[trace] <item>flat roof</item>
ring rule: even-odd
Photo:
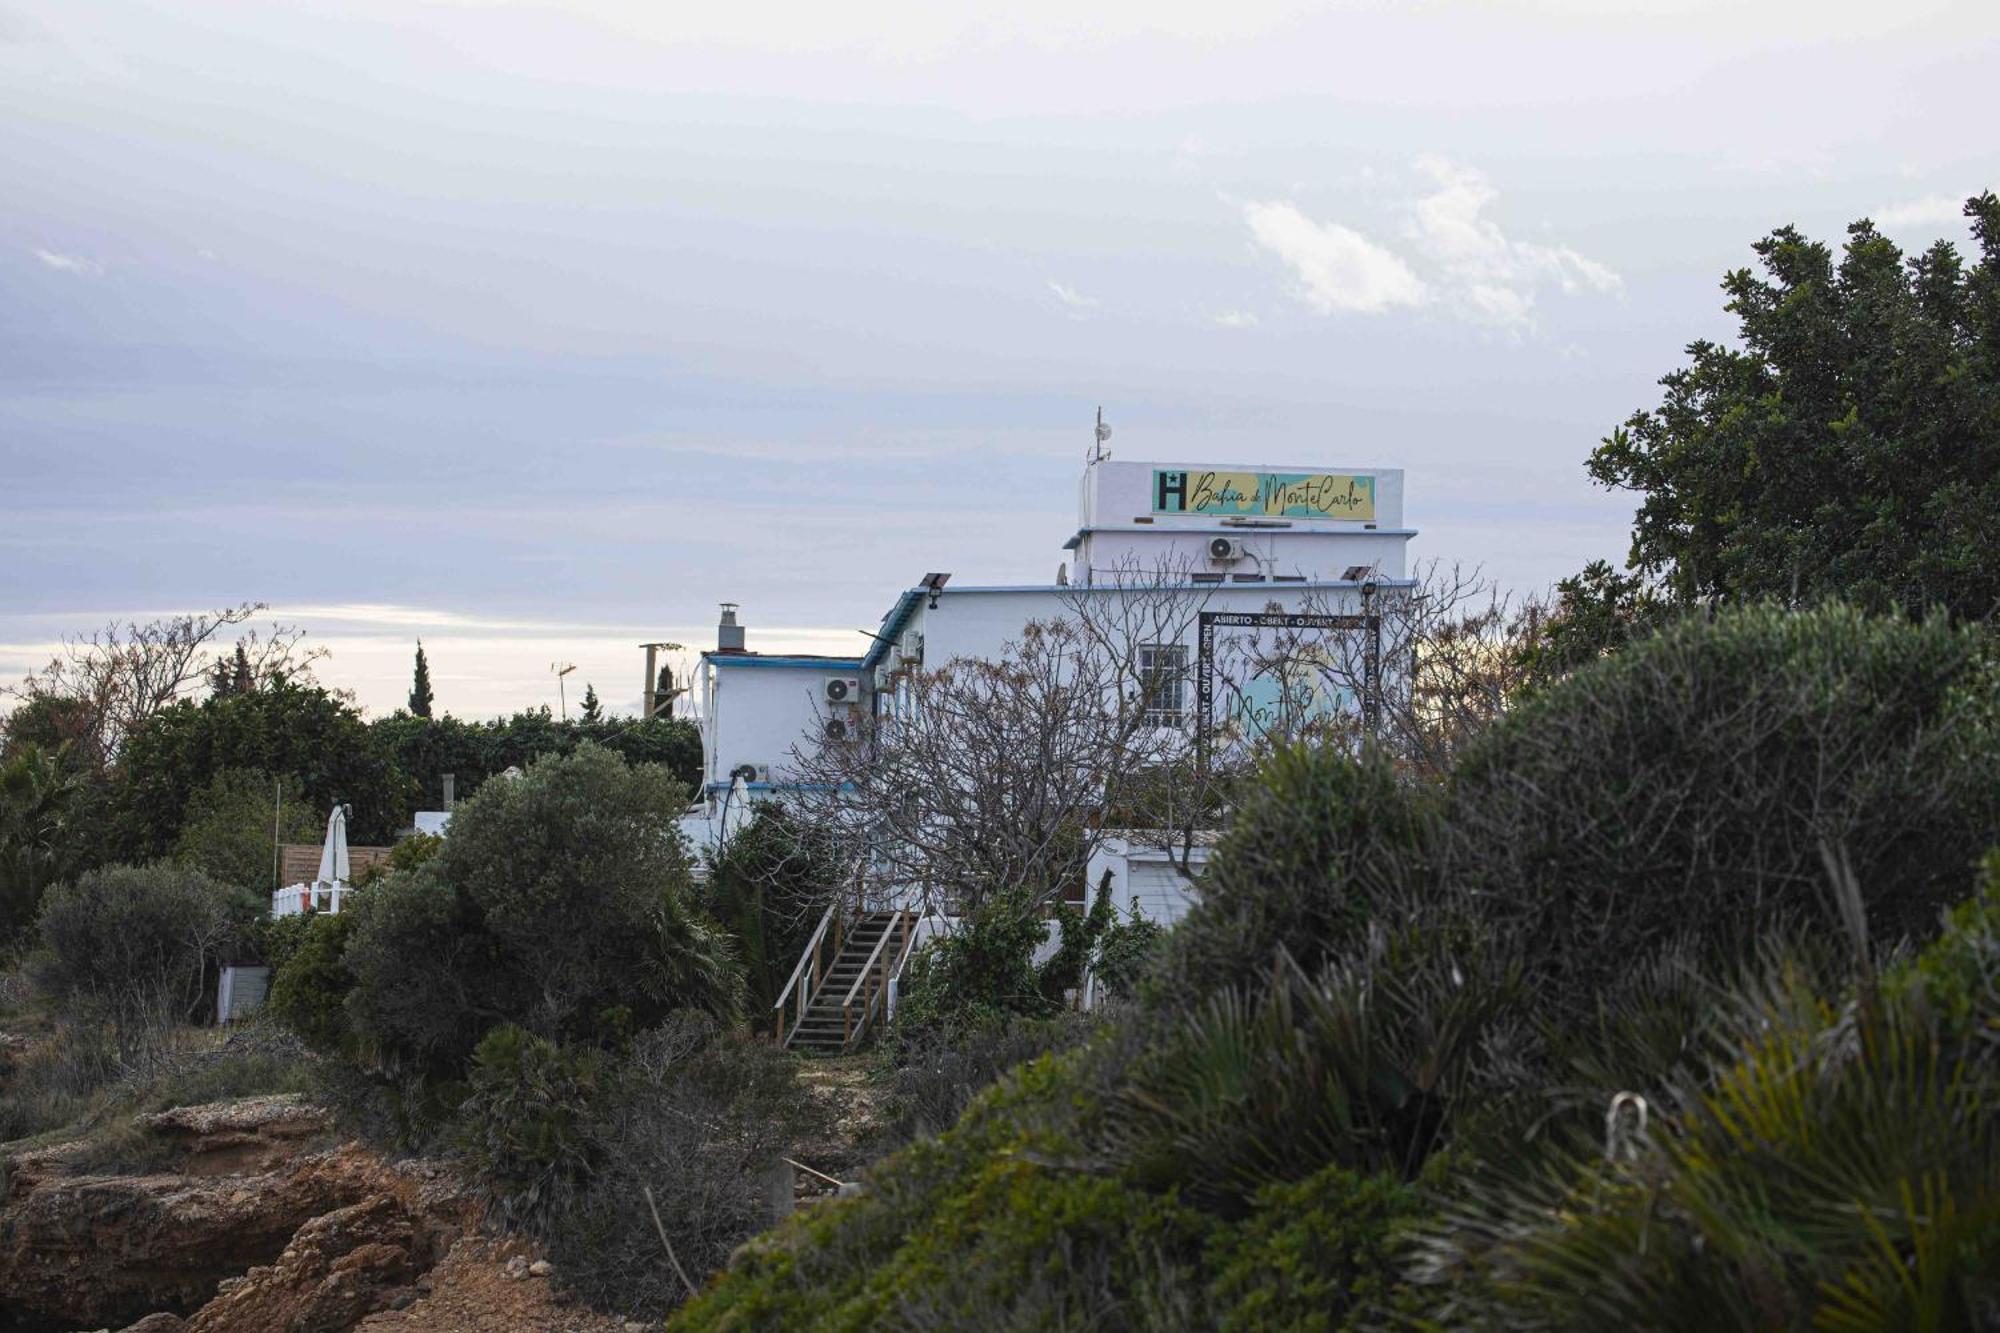
[[[773,668],[859,670],[863,664],[861,658],[803,654],[768,654],[741,652],[708,651],[701,654],[701,660],[720,666]]]
[[[1170,584],[1130,583],[999,585],[948,585],[942,588],[914,587],[902,593],[883,619],[868,653],[856,664],[858,668],[873,670],[899,636],[923,598],[944,599],[959,595],[1041,593],[1075,594],[1152,593],[1162,589],[1216,591],[1344,589],[1358,589],[1369,584],[1379,588],[1418,587],[1417,578],[1400,578],[1297,580],[1263,580],[1240,583],[1187,582]]]

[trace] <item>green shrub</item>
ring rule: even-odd
[[[1943,906],[1961,894],[1968,870],[2000,822],[2000,726],[1996,726],[1994,680],[1981,635],[1942,623],[1870,618],[1838,606],[1800,612],[1758,607],[1684,620],[1542,691],[1495,725],[1470,751],[1453,776],[1449,813],[1451,878],[1478,896],[1485,919],[1532,951],[1538,978],[1553,994],[1581,1000],[1647,953],[1684,938],[1717,965],[1741,954],[1774,925],[1838,929],[1828,884],[1828,856],[1845,856],[1865,891],[1871,928],[1884,942],[1929,931]]]
[[[1287,1329],[1307,1333],[1376,1330],[1404,1322],[1392,1316],[1417,1310],[1420,1299],[1406,1288],[1401,1267],[1405,1230],[1432,1213],[1420,1190],[1394,1173],[1365,1175],[1331,1165],[1299,1182],[1265,1186],[1255,1197],[1252,1211],[1239,1226],[1216,1228],[1208,1253],[1210,1325],[1221,1330]]]
[[[1110,922],[1099,937],[1092,972],[1104,993],[1117,1000],[1129,1000],[1135,995],[1142,980],[1155,965],[1168,933],[1165,926],[1144,918],[1134,903],[1126,920]]]
[[[1100,1139],[1111,1160],[1154,1189],[1172,1189],[1222,1215],[1239,1215],[1265,1184],[1302,1179],[1329,1163],[1413,1180],[1451,1132],[1458,1102],[1479,1089],[1475,1069],[1481,1049],[1515,1004],[1513,971],[1504,965],[1488,967],[1419,935],[1327,963],[1310,977],[1283,955],[1263,988],[1222,990],[1175,1017],[1125,1070]]]
[[[357,872],[353,882],[355,887],[366,887],[397,871],[412,871],[428,863],[438,855],[444,843],[443,836],[424,832],[420,830],[403,835],[390,849],[386,861],[373,863]]]
[[[685,1289],[660,1243],[654,1213],[673,1244],[675,1259],[696,1283],[723,1266],[734,1249],[774,1220],[773,1191],[790,1185],[778,1159],[827,1130],[825,1113],[796,1081],[793,1059],[771,1045],[724,1032],[707,1016],[686,1013],[638,1036],[601,1079],[582,1129],[596,1166],[549,1213],[543,1232],[563,1288],[600,1307],[655,1317],[685,1299]]]
[[[595,1156],[584,1124],[598,1087],[602,1058],[595,1050],[566,1049],[509,1024],[492,1030],[479,1043],[473,1056],[469,1094],[459,1112],[460,1144],[485,1193],[509,1220],[541,1219],[552,1205],[558,1192],[567,1190],[591,1170]]]
[[[114,866],[86,873],[73,882],[52,887],[45,896],[38,923],[47,989],[73,1010],[101,1015],[122,1032],[153,1023],[202,1020],[215,969],[238,937],[241,905],[230,888],[193,869],[165,862],[144,866]]]
[[[928,1029],[956,1032],[984,1027],[1003,1027],[1014,1018],[1047,1016],[1061,1007],[1046,997],[1031,956],[1048,934],[1048,922],[1028,896],[996,892],[983,899],[951,931],[928,942],[911,957],[899,989],[896,1030],[910,1035]]]
[[[1065,1012],[1043,1019],[1015,1018],[999,1025],[897,1028],[886,1075],[887,1096],[878,1114],[882,1123],[879,1147],[890,1148],[948,1129],[978,1094],[1020,1063],[1083,1043],[1098,1029],[1098,1022],[1089,1015]]]
[[[745,975],[751,1009],[767,1010],[777,999],[820,916],[829,895],[850,873],[829,841],[772,801],[757,804],[753,820],[729,839],[721,856],[712,862],[703,890],[709,910],[734,938]]]
[[[1082,1128],[1071,1102],[1091,1056],[1087,1047],[1021,1065],[976,1099],[957,1125],[939,1137],[919,1141],[872,1170],[862,1196],[818,1205],[748,1246],[727,1271],[673,1319],[674,1329],[725,1330],[802,1327],[850,1330],[964,1327],[1185,1327],[1191,1282],[1181,1268],[1198,1260],[1206,1235],[1205,1219],[1168,1196],[1155,1195],[1090,1169],[1080,1160]]]
[[[1210,859],[1195,906],[1167,939],[1145,996],[1158,1008],[1184,1005],[1269,970],[1281,945],[1307,970],[1316,969],[1323,959],[1364,934],[1369,922],[1423,891],[1429,880],[1436,826],[1435,802],[1429,793],[1406,782],[1380,756],[1351,757],[1334,748],[1300,745],[1275,752],[1247,790],[1231,825]]]
[[[1883,985],[1876,1005],[1824,994],[1803,969],[1780,969],[1730,1003],[1730,1040],[1712,1066],[1657,1103],[1647,1125],[1632,1105],[1608,1118],[1606,1145],[1534,1178],[1470,1194],[1428,1237],[1424,1275],[1444,1288],[1446,1321],[1484,1327],[1932,1329],[1992,1327],[2000,1305],[2000,1193],[2000,993],[1990,964],[2000,943],[2000,914],[1991,891],[1980,906],[1955,914],[1947,934]]]
[[[315,1049],[334,1052],[348,1042],[349,1034],[345,1003],[355,980],[343,957],[355,923],[351,913],[335,914],[302,914],[280,920],[301,923],[277,936],[277,947],[267,950],[267,961],[273,966],[267,1004],[271,1014]]]
[[[301,843],[320,840],[326,815],[309,807],[297,779],[291,776],[275,782],[269,774],[256,769],[229,769],[216,773],[205,786],[189,798],[179,832],[172,846],[172,857],[224,883],[265,893],[276,887],[275,841]]]
[[[733,1015],[740,1007],[741,983],[725,936],[690,905],[686,858],[676,822],[684,798],[679,784],[661,769],[630,765],[611,752],[586,744],[570,755],[540,759],[520,779],[488,783],[456,810],[451,834],[434,858],[414,870],[394,874],[353,899],[354,925],[342,959],[355,980],[346,1008],[356,1035],[393,1062],[409,1062],[442,1079],[462,1077],[476,1042],[495,1024],[512,1023],[558,1044],[607,1045],[629,1030],[651,1026],[679,1007]]]

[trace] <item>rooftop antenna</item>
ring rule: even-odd
[[[561,704],[561,715],[563,722],[567,722],[566,697],[564,678],[576,669],[575,664],[559,663],[552,663],[550,669],[557,675],[559,690],[559,700]]]
[[[1102,407],[1097,407],[1093,449],[1089,462],[1093,465],[1111,458],[1111,451],[1105,447],[1112,434],[1112,428],[1104,421]]]

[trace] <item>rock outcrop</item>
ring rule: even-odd
[[[135,1121],[139,1157],[177,1160],[175,1173],[79,1174],[93,1160],[87,1143],[14,1155],[0,1212],[0,1305],[30,1320],[75,1327],[118,1326],[151,1314],[189,1314],[203,1309],[226,1281],[270,1267],[277,1271],[264,1307],[326,1311],[326,1320],[257,1320],[217,1328],[346,1328],[365,1314],[388,1307],[444,1251],[470,1218],[470,1207],[439,1174],[391,1167],[358,1146],[308,1153],[307,1144],[327,1129],[323,1112],[287,1099],[258,1099],[231,1105],[185,1109]]]
[[[329,1121],[323,1112],[294,1098],[275,1097],[180,1109],[136,1119],[92,1140],[0,1153],[0,1321],[11,1327],[123,1328],[125,1333],[516,1333],[520,1330],[616,1333],[639,1325],[576,1308],[552,1290],[549,1266],[527,1242],[480,1234],[478,1207],[452,1173],[434,1162],[388,1163],[359,1144],[328,1147]],[[118,1162],[149,1164],[147,1170],[112,1171]]]

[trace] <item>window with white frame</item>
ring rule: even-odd
[[[1185,721],[1188,677],[1188,649],[1182,644],[1142,645],[1138,651],[1138,668],[1145,697],[1144,720],[1149,726],[1178,727]]]

